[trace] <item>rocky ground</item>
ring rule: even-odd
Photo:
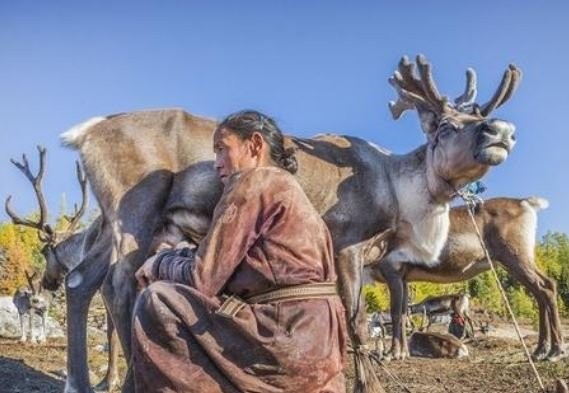
[[[398,377],[411,392],[425,392],[429,393],[456,392],[470,393],[477,392],[498,392],[519,393],[540,392],[539,387],[511,326],[502,321],[487,335],[478,334],[477,338],[468,344],[471,356],[465,360],[438,360],[413,358],[402,362],[385,363],[385,369],[378,369],[378,374],[388,393],[406,392],[394,379],[388,376],[388,372]],[[47,345],[29,344],[22,344],[12,339],[0,339],[0,392],[5,393],[61,392],[64,385],[65,359],[65,341],[62,337],[48,340]],[[98,305],[90,316],[89,343],[92,382],[97,382],[104,375],[106,368],[106,352],[102,349],[105,341],[103,310]],[[537,368],[547,387],[552,387],[556,378],[569,378],[569,358],[556,363],[538,363]],[[524,324],[524,333],[530,346],[535,346],[536,334],[529,324]],[[351,385],[353,380],[353,370],[348,368],[348,389]]]

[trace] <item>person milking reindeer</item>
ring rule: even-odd
[[[145,262],[135,275],[142,290],[136,301],[133,318],[133,371],[137,392],[281,392],[328,393],[345,392],[344,364],[347,341],[344,309],[336,288],[336,275],[331,237],[325,224],[291,173],[296,171],[297,163],[292,153],[284,149],[282,133],[273,119],[256,111],[242,111],[228,116],[217,127],[213,136],[215,167],[224,186],[223,194],[217,206],[207,235],[195,250],[187,248],[162,251]]]

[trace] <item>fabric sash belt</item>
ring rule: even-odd
[[[222,304],[216,312],[219,315],[230,318],[234,316],[247,304],[254,304],[277,303],[287,301],[302,300],[306,299],[323,298],[338,295],[336,283],[327,282],[319,283],[304,284],[282,288],[241,299],[234,295],[225,298]]]

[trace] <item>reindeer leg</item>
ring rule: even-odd
[[[87,357],[87,313],[92,298],[100,286],[108,271],[110,242],[102,242],[98,247],[94,247],[77,267],[72,270],[65,278],[65,284],[67,304],[67,315],[68,319],[67,330],[68,343],[67,350],[67,378],[64,393],[72,393],[93,392],[90,385]]]
[[[110,258],[112,265],[102,288],[102,293],[106,303],[109,307],[114,326],[118,335],[128,367],[127,375],[122,388],[123,393],[134,392],[134,384],[132,366],[130,361],[131,349],[131,324],[132,312],[137,294],[134,274],[147,258],[155,231],[161,223],[161,214],[170,192],[174,174],[168,171],[155,171],[140,181],[134,189],[128,192],[120,198],[119,208],[115,216],[107,217],[112,238],[112,252]]]
[[[35,339],[33,333],[33,317],[34,311],[32,310],[31,309],[29,313],[28,324],[28,332],[31,344],[32,343],[34,343]]]
[[[390,294],[390,303],[393,333],[392,331],[392,345],[389,352],[394,359],[400,359],[402,355],[401,352],[402,348],[402,320],[403,322],[402,313],[403,307],[407,307],[403,303],[405,297],[404,284],[402,276],[396,267],[392,266],[388,261],[384,261],[378,264],[377,267],[384,278],[387,284]]]
[[[538,282],[530,285],[531,279],[519,279],[522,283],[534,297],[537,301],[539,314],[539,322],[538,341],[537,346],[532,355],[534,360],[543,360],[546,358],[550,348],[551,334],[550,326],[548,320],[548,306],[545,299],[537,288],[532,286],[535,285],[539,286]]]
[[[39,343],[44,344],[46,341],[46,326],[47,314],[47,310],[41,314],[41,328],[40,335],[38,341]]]
[[[119,384],[118,371],[118,360],[120,343],[108,308],[107,309],[107,342],[109,347],[108,360],[108,365],[105,377],[95,386],[95,391],[114,391]]]
[[[382,323],[382,325],[380,329],[380,334],[377,348],[376,349],[379,354],[382,360],[385,356],[385,342],[386,330]]]
[[[369,334],[365,309],[365,301],[362,290],[363,280],[363,261],[361,255],[358,250],[347,248],[337,253],[336,262],[340,294],[346,311],[347,325],[354,353],[353,359],[357,377],[354,386],[354,392],[361,393],[385,393],[379,382],[374,366],[370,359],[370,351],[366,348],[369,338]]]
[[[102,288],[102,293],[106,303],[109,304],[109,308],[114,327],[129,367],[127,373],[122,390],[124,392],[134,392],[134,384],[130,361],[131,347],[131,321],[132,311],[136,294],[136,290],[134,286],[134,271],[131,275],[124,268],[127,264],[125,260],[112,265]]]
[[[352,250],[342,250],[338,254],[336,263],[338,267],[337,269],[340,292],[346,310],[349,332],[354,346],[359,345],[364,345],[367,341],[368,336],[367,325],[367,321],[365,313],[365,301],[362,295],[362,272],[363,267],[361,262],[358,258],[357,254],[350,252]]]
[[[89,291],[90,287],[76,288],[70,288],[66,282],[67,314],[68,318],[67,331],[67,377],[64,392],[69,393],[91,392],[89,377],[87,357],[87,315],[90,302],[96,289]]]
[[[465,320],[468,324],[470,330],[468,332],[466,328],[463,337],[470,338],[474,338],[475,334],[475,330],[473,324],[472,318],[470,317],[470,313],[466,311],[465,313],[464,311],[464,316]]]
[[[25,326],[23,318],[23,314],[19,313],[19,319],[21,332],[21,336],[19,341],[23,343],[26,342],[27,338],[26,332],[25,330]]]
[[[401,340],[401,358],[402,360],[409,357],[409,352],[407,342],[407,310],[409,302],[408,293],[408,283],[402,279],[403,287],[402,299],[400,312],[401,314],[401,333],[402,331]]]
[[[550,324],[548,316],[557,315],[557,305],[555,297],[555,292],[547,289],[548,284],[546,284],[550,279],[537,273],[534,263],[529,259],[512,255],[504,255],[500,260],[507,271],[527,289],[532,293],[538,303],[539,311],[539,337],[537,346],[533,354],[534,359],[539,360],[543,360],[549,356],[548,352],[550,339]],[[554,358],[563,352],[562,348],[551,349],[549,352],[553,350],[552,354]]]
[[[546,314],[546,324],[549,329],[551,344],[551,348],[546,357],[547,360],[552,361],[556,361],[566,356],[567,354],[564,347],[563,338],[561,330],[561,325],[557,303],[557,291],[555,281],[536,269],[536,273],[542,280],[545,297],[545,302],[547,311]]]

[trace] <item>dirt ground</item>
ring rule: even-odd
[[[390,362],[385,364],[385,368],[398,377],[411,392],[426,392],[430,393],[449,392],[497,392],[520,393],[539,392],[538,384],[522,352],[521,345],[516,339],[509,327],[499,327],[488,336],[479,334],[475,340],[469,343],[470,357],[465,360],[439,360],[414,358],[401,362]],[[62,392],[64,384],[65,356],[65,339],[48,340],[47,345],[23,344],[13,340],[0,339],[0,392],[9,393]],[[101,350],[104,339],[103,335],[90,334],[92,383],[97,382],[105,374],[106,360],[106,352]],[[556,378],[569,378],[569,358],[555,363],[543,362],[536,365],[546,386],[551,388]],[[385,371],[380,369],[378,373],[387,393],[405,392]],[[530,332],[527,339],[530,346],[535,346],[536,336]],[[349,388],[353,379],[353,371],[350,366],[347,372]]]

